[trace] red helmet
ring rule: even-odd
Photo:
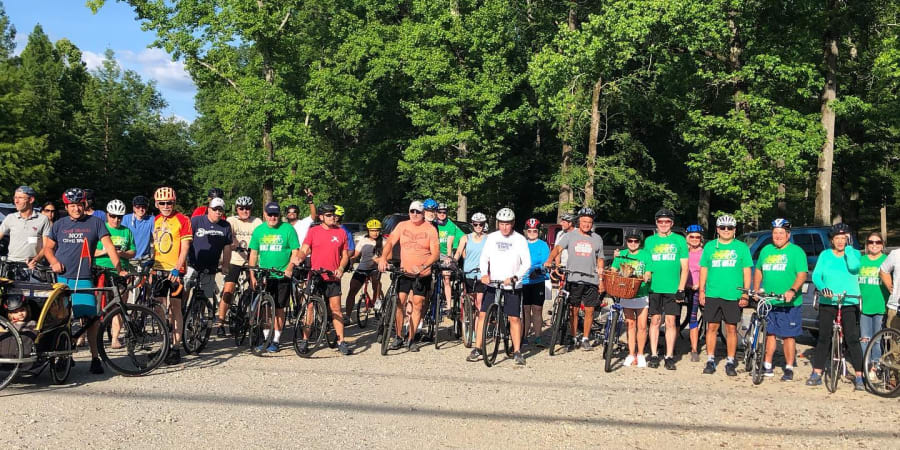
[[[528,229],[536,229],[540,228],[541,223],[538,219],[534,218],[529,218],[525,223],[525,228]]]

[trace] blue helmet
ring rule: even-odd
[[[423,204],[423,208],[426,210],[434,210],[438,209],[438,202],[433,199],[430,198],[425,200]]]
[[[783,228],[788,231],[790,231],[791,227],[791,223],[788,219],[782,218],[776,218],[771,222],[771,226],[773,229],[778,228]]]
[[[686,229],[686,233],[698,233],[703,234],[705,230],[704,229],[701,225],[697,224],[691,224],[693,225],[689,225]]]

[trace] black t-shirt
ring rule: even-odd
[[[193,232],[193,239],[188,257],[190,266],[199,271],[207,270],[214,271],[218,266],[224,247],[231,244],[233,240],[231,225],[223,219],[213,224],[206,215],[191,217],[191,224]]]

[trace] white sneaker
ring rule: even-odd
[[[637,367],[642,368],[648,367],[647,366],[647,364],[646,359],[644,355],[638,355],[637,360]]]
[[[633,365],[635,361],[635,357],[632,355],[628,355],[625,359],[622,366],[629,367]]]

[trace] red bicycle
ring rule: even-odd
[[[375,290],[372,281],[372,277],[381,275],[377,270],[366,276],[364,284],[361,288],[355,308],[356,320],[360,328],[366,328],[369,317],[374,314],[376,321],[380,316],[380,305],[375,306],[383,296],[379,289]]]

